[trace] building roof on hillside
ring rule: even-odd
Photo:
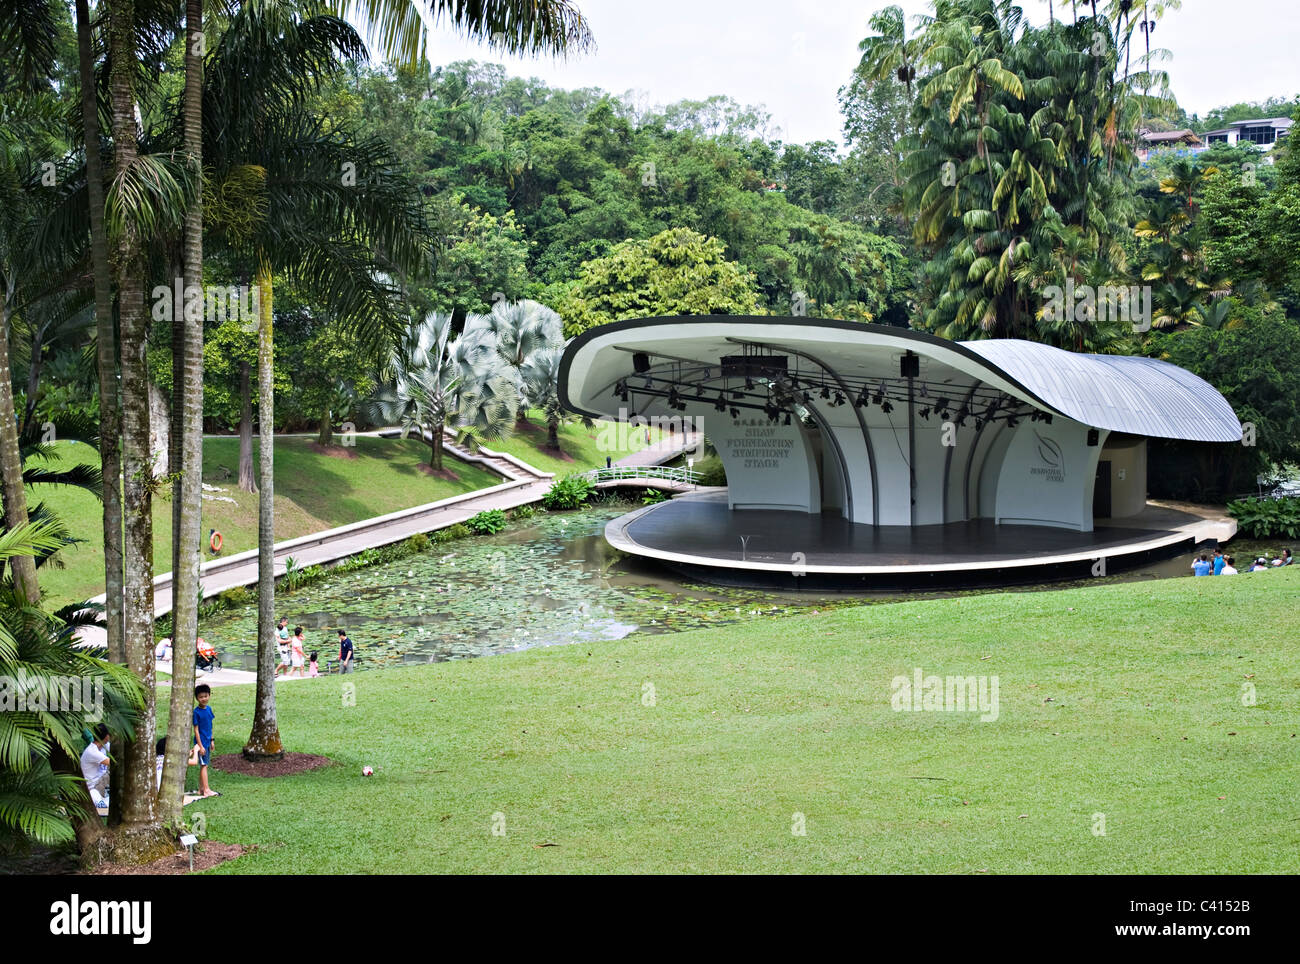
[[[1162,143],[1179,142],[1189,144],[1201,144],[1199,137],[1189,129],[1183,129],[1174,131],[1160,132],[1144,131],[1139,133],[1141,138],[1150,143]]]

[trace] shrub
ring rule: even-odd
[[[506,527],[506,517],[504,511],[497,509],[483,511],[470,518],[465,524],[471,531],[477,534],[495,534]]]
[[[439,544],[449,542],[472,535],[471,531],[465,524],[457,523],[448,527],[438,530],[434,535],[434,542]]]
[[[713,456],[701,460],[695,467],[698,474],[698,484],[704,486],[725,486],[727,482],[725,468],[720,457]]]
[[[588,499],[594,490],[594,484],[590,478],[582,475],[572,474],[557,480],[543,498],[543,505],[549,510],[566,510],[578,508]]]
[[[430,544],[430,539],[425,533],[415,533],[407,541],[407,545],[412,553],[419,553],[427,550]]]
[[[524,520],[532,518],[535,514],[535,510],[531,504],[524,504],[514,508],[510,514],[511,518],[518,520]]]
[[[1253,538],[1285,537],[1291,539],[1300,538],[1300,497],[1286,497],[1282,498],[1244,499],[1228,503],[1227,508],[1230,515],[1237,519],[1240,531]]]
[[[254,594],[245,586],[235,586],[222,591],[217,598],[225,608],[237,608],[250,604],[254,598]]]

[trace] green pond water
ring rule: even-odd
[[[277,592],[277,614],[305,628],[308,652],[319,650],[322,669],[337,656],[337,629],[346,629],[357,648],[358,670],[478,656],[540,646],[591,643],[621,638],[633,632],[664,633],[869,603],[964,593],[898,594],[814,594],[726,588],[690,583],[651,563],[621,554],[604,542],[605,523],[631,510],[633,503],[566,513],[543,513],[495,536],[454,541],[392,563],[332,575],[294,592]],[[220,652],[224,666],[256,669],[256,605],[221,612],[202,621],[200,632]],[[1188,575],[1189,560],[1180,557],[1090,584]]]

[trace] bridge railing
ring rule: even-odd
[[[644,466],[616,466],[593,469],[583,474],[596,483],[635,479],[654,479],[689,484],[699,484],[700,473],[688,468],[646,465]]]

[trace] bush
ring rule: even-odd
[[[698,484],[704,486],[726,486],[727,482],[725,468],[720,457],[713,456],[704,459],[697,463],[695,470],[699,475]]]
[[[513,509],[510,514],[511,518],[517,520],[524,520],[532,518],[535,514],[535,510],[531,504],[523,504]]]
[[[1300,538],[1300,496],[1279,498],[1247,499],[1230,502],[1227,507],[1229,514],[1238,521],[1239,529],[1252,538],[1286,537],[1292,539]]]
[[[412,553],[419,553],[427,550],[430,544],[430,540],[428,536],[423,533],[415,533],[407,541],[407,545]]]
[[[222,591],[217,598],[225,608],[237,608],[250,604],[255,598],[253,593],[245,586],[235,586]]]
[[[473,534],[467,526],[458,522],[457,524],[441,529],[434,533],[434,542],[439,544],[453,541],[467,537]]]
[[[504,529],[506,525],[506,517],[504,511],[497,509],[483,511],[470,518],[465,524],[470,530],[477,534],[494,534]]]
[[[594,483],[586,476],[573,474],[557,480],[543,498],[543,505],[549,510],[567,510],[579,508],[590,496],[594,490]]]

